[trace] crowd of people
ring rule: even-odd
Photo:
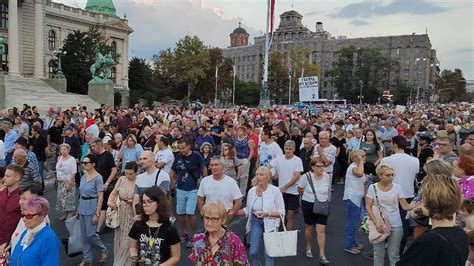
[[[226,110],[213,108],[191,109],[166,105],[150,108],[139,104],[131,108],[102,106],[94,111],[79,105],[66,110],[51,108],[44,115],[26,104],[20,109],[14,108],[0,114],[0,265],[59,265],[61,243],[51,227],[48,212],[50,205],[43,195],[48,180],[54,180],[56,199],[55,209],[63,215],[59,220],[79,219],[84,266],[107,262],[109,252],[99,236],[111,219],[116,221],[113,251],[113,265],[178,265],[183,252],[189,254],[187,263],[199,265],[274,265],[275,261],[264,249],[264,234],[278,230],[283,224],[288,231],[299,229],[304,232],[306,257],[312,259],[316,249],[319,264],[328,265],[331,259],[326,256],[326,228],[331,211],[331,201],[338,200],[332,193],[336,186],[342,186],[346,217],[336,217],[345,221],[343,243],[330,243],[353,255],[362,254],[376,265],[384,265],[386,252],[390,265],[474,265],[474,127],[470,104],[446,105],[422,105],[403,108],[388,105],[318,106],[315,113],[286,106],[275,106],[270,109],[240,107]],[[232,220],[246,216],[246,236],[232,232]],[[365,230],[373,247],[364,247],[356,238],[356,230]],[[297,228],[295,221],[301,215],[306,228]],[[317,249],[311,245],[316,230]],[[200,217],[203,221],[203,229],[197,224]]]

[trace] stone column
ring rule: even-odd
[[[125,37],[123,42],[122,61],[122,75],[121,80],[122,78],[122,83],[121,85],[128,89],[128,82],[129,78],[128,77],[128,68],[129,64],[128,60],[128,49],[129,49],[128,45],[128,41],[129,41],[128,37],[129,36]]]
[[[19,46],[20,48],[19,38],[18,1],[16,0],[8,0],[8,13],[9,11],[8,18],[8,62],[9,74],[13,76],[20,76],[19,63]]]
[[[34,77],[39,78],[44,78],[44,61],[43,57],[44,49],[43,19],[44,15],[43,10],[43,0],[34,0],[35,17],[34,38]]]

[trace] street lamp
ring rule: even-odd
[[[362,87],[363,81],[361,80],[359,80],[360,86],[360,95],[358,96],[359,100],[359,104],[362,105],[362,101],[364,97],[363,98],[362,91]]]
[[[60,49],[58,50],[54,50],[53,54],[57,57],[58,61],[58,65],[55,77],[57,79],[64,79],[65,77],[64,72],[63,74],[61,60],[62,56],[66,55],[67,53],[67,51],[62,50],[64,49]]]
[[[420,74],[420,65],[419,61],[422,60],[422,61],[426,61],[428,59],[424,58],[420,59],[421,58],[416,58],[416,61],[415,61],[418,66],[417,77],[417,90],[416,99],[416,103],[419,104],[419,100],[420,86],[419,76]]]
[[[335,88],[334,83],[335,83],[335,79],[339,77],[338,76],[334,76],[336,77],[333,77],[332,82],[332,92],[333,100],[333,104],[334,106],[336,96],[335,92]]]
[[[431,75],[433,82],[433,87],[432,94],[434,98],[430,99],[434,102],[438,101],[437,100],[436,85],[436,78],[434,70],[436,66],[437,69],[440,65],[439,63],[436,64],[430,64],[431,69],[432,73]]]

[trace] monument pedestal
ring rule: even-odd
[[[113,107],[114,105],[114,87],[113,83],[102,83],[104,84],[96,83],[92,83],[90,82],[88,86],[88,96],[100,104],[104,104],[108,106]]]
[[[0,110],[5,109],[6,103],[5,104],[6,99],[6,95],[5,91],[6,91],[4,79],[4,72],[0,70]]]

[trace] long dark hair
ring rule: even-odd
[[[373,143],[375,144],[376,148],[376,152],[377,152],[381,149],[380,144],[377,139],[377,137],[375,131],[371,129],[367,129],[364,135],[365,140],[367,141],[367,133],[370,132],[372,133],[374,137],[373,138]]]
[[[145,190],[142,196],[142,202],[143,200],[143,195],[147,195],[150,199],[156,202],[157,202],[157,209],[156,211],[158,215],[158,221],[159,223],[163,223],[169,221],[171,207],[170,209],[170,203],[166,195],[163,191],[163,190],[156,186],[153,186]],[[149,221],[149,216],[147,215],[143,212],[143,217],[145,221]]]

